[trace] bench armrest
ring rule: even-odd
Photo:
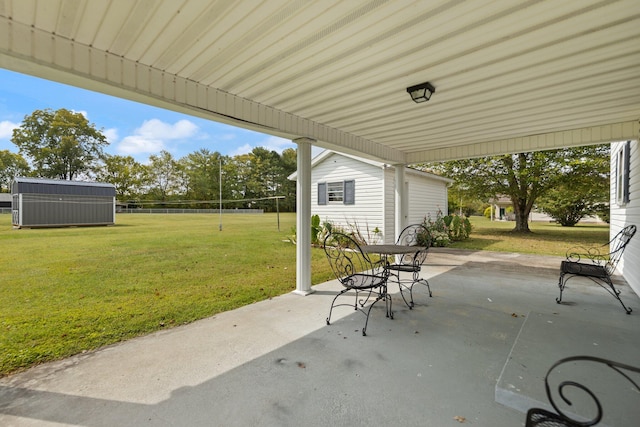
[[[606,264],[609,254],[607,249],[607,253],[602,253],[603,247],[593,247],[589,248],[576,246],[578,247],[573,247],[567,250],[566,255],[567,261],[572,262],[585,262],[589,261],[597,265],[602,265]]]

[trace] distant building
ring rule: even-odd
[[[83,226],[110,225],[115,224],[115,208],[116,194],[114,185],[103,183],[70,181],[34,178],[16,178],[12,185],[12,221],[14,228]]]
[[[515,221],[515,215],[513,211],[513,203],[510,197],[506,196],[498,196],[500,197],[488,200],[491,205],[491,220],[500,220]]]
[[[12,204],[12,198],[11,194],[7,193],[0,193],[0,209],[4,210],[5,209],[10,209]]]
[[[311,164],[312,198],[311,212],[318,215],[321,220],[343,227],[357,226],[364,236],[376,241],[387,243],[395,243],[395,166],[329,150],[325,150],[313,159]],[[447,215],[448,203],[448,187],[453,180],[429,173],[405,167],[405,186],[407,197],[407,211],[406,224],[421,223],[429,216],[434,220],[440,211],[443,215]],[[297,172],[288,177],[293,180],[297,179]]]

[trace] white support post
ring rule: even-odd
[[[401,164],[394,165],[395,169],[395,234],[394,243],[401,232],[406,226],[408,211],[407,213],[408,208],[407,197],[405,189],[405,166]]]
[[[311,288],[311,158],[312,144],[314,140],[307,138],[301,138],[293,141],[297,144],[297,185],[296,208],[296,251],[297,255],[296,264],[296,290],[293,292],[300,295],[307,295],[314,292]]]

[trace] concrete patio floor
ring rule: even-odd
[[[422,275],[430,280],[433,296],[429,298],[424,288],[416,289],[416,308],[409,310],[396,293],[393,298],[394,320],[386,319],[382,302],[372,310],[366,337],[361,336],[364,316],[345,307],[336,309],[331,326],[324,324],[331,300],[340,287],[335,280],[314,287],[315,293],[305,297],[288,294],[187,325],[157,333],[42,366],[0,380],[0,426],[68,425],[87,426],[434,426],[523,426],[527,407],[546,405],[543,378],[550,365],[560,358],[582,354],[603,357],[636,366],[640,365],[640,299],[624,284],[620,286],[625,303],[636,310],[627,316],[618,302],[599,287],[584,279],[571,279],[565,292],[566,305],[555,304],[560,258],[516,254],[435,249],[430,252]],[[631,425],[640,418],[640,405],[623,403],[622,409],[604,415],[606,425]],[[606,385],[603,394],[625,394]]]

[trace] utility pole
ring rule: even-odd
[[[219,159],[219,231],[222,231],[222,158],[220,154]]]

